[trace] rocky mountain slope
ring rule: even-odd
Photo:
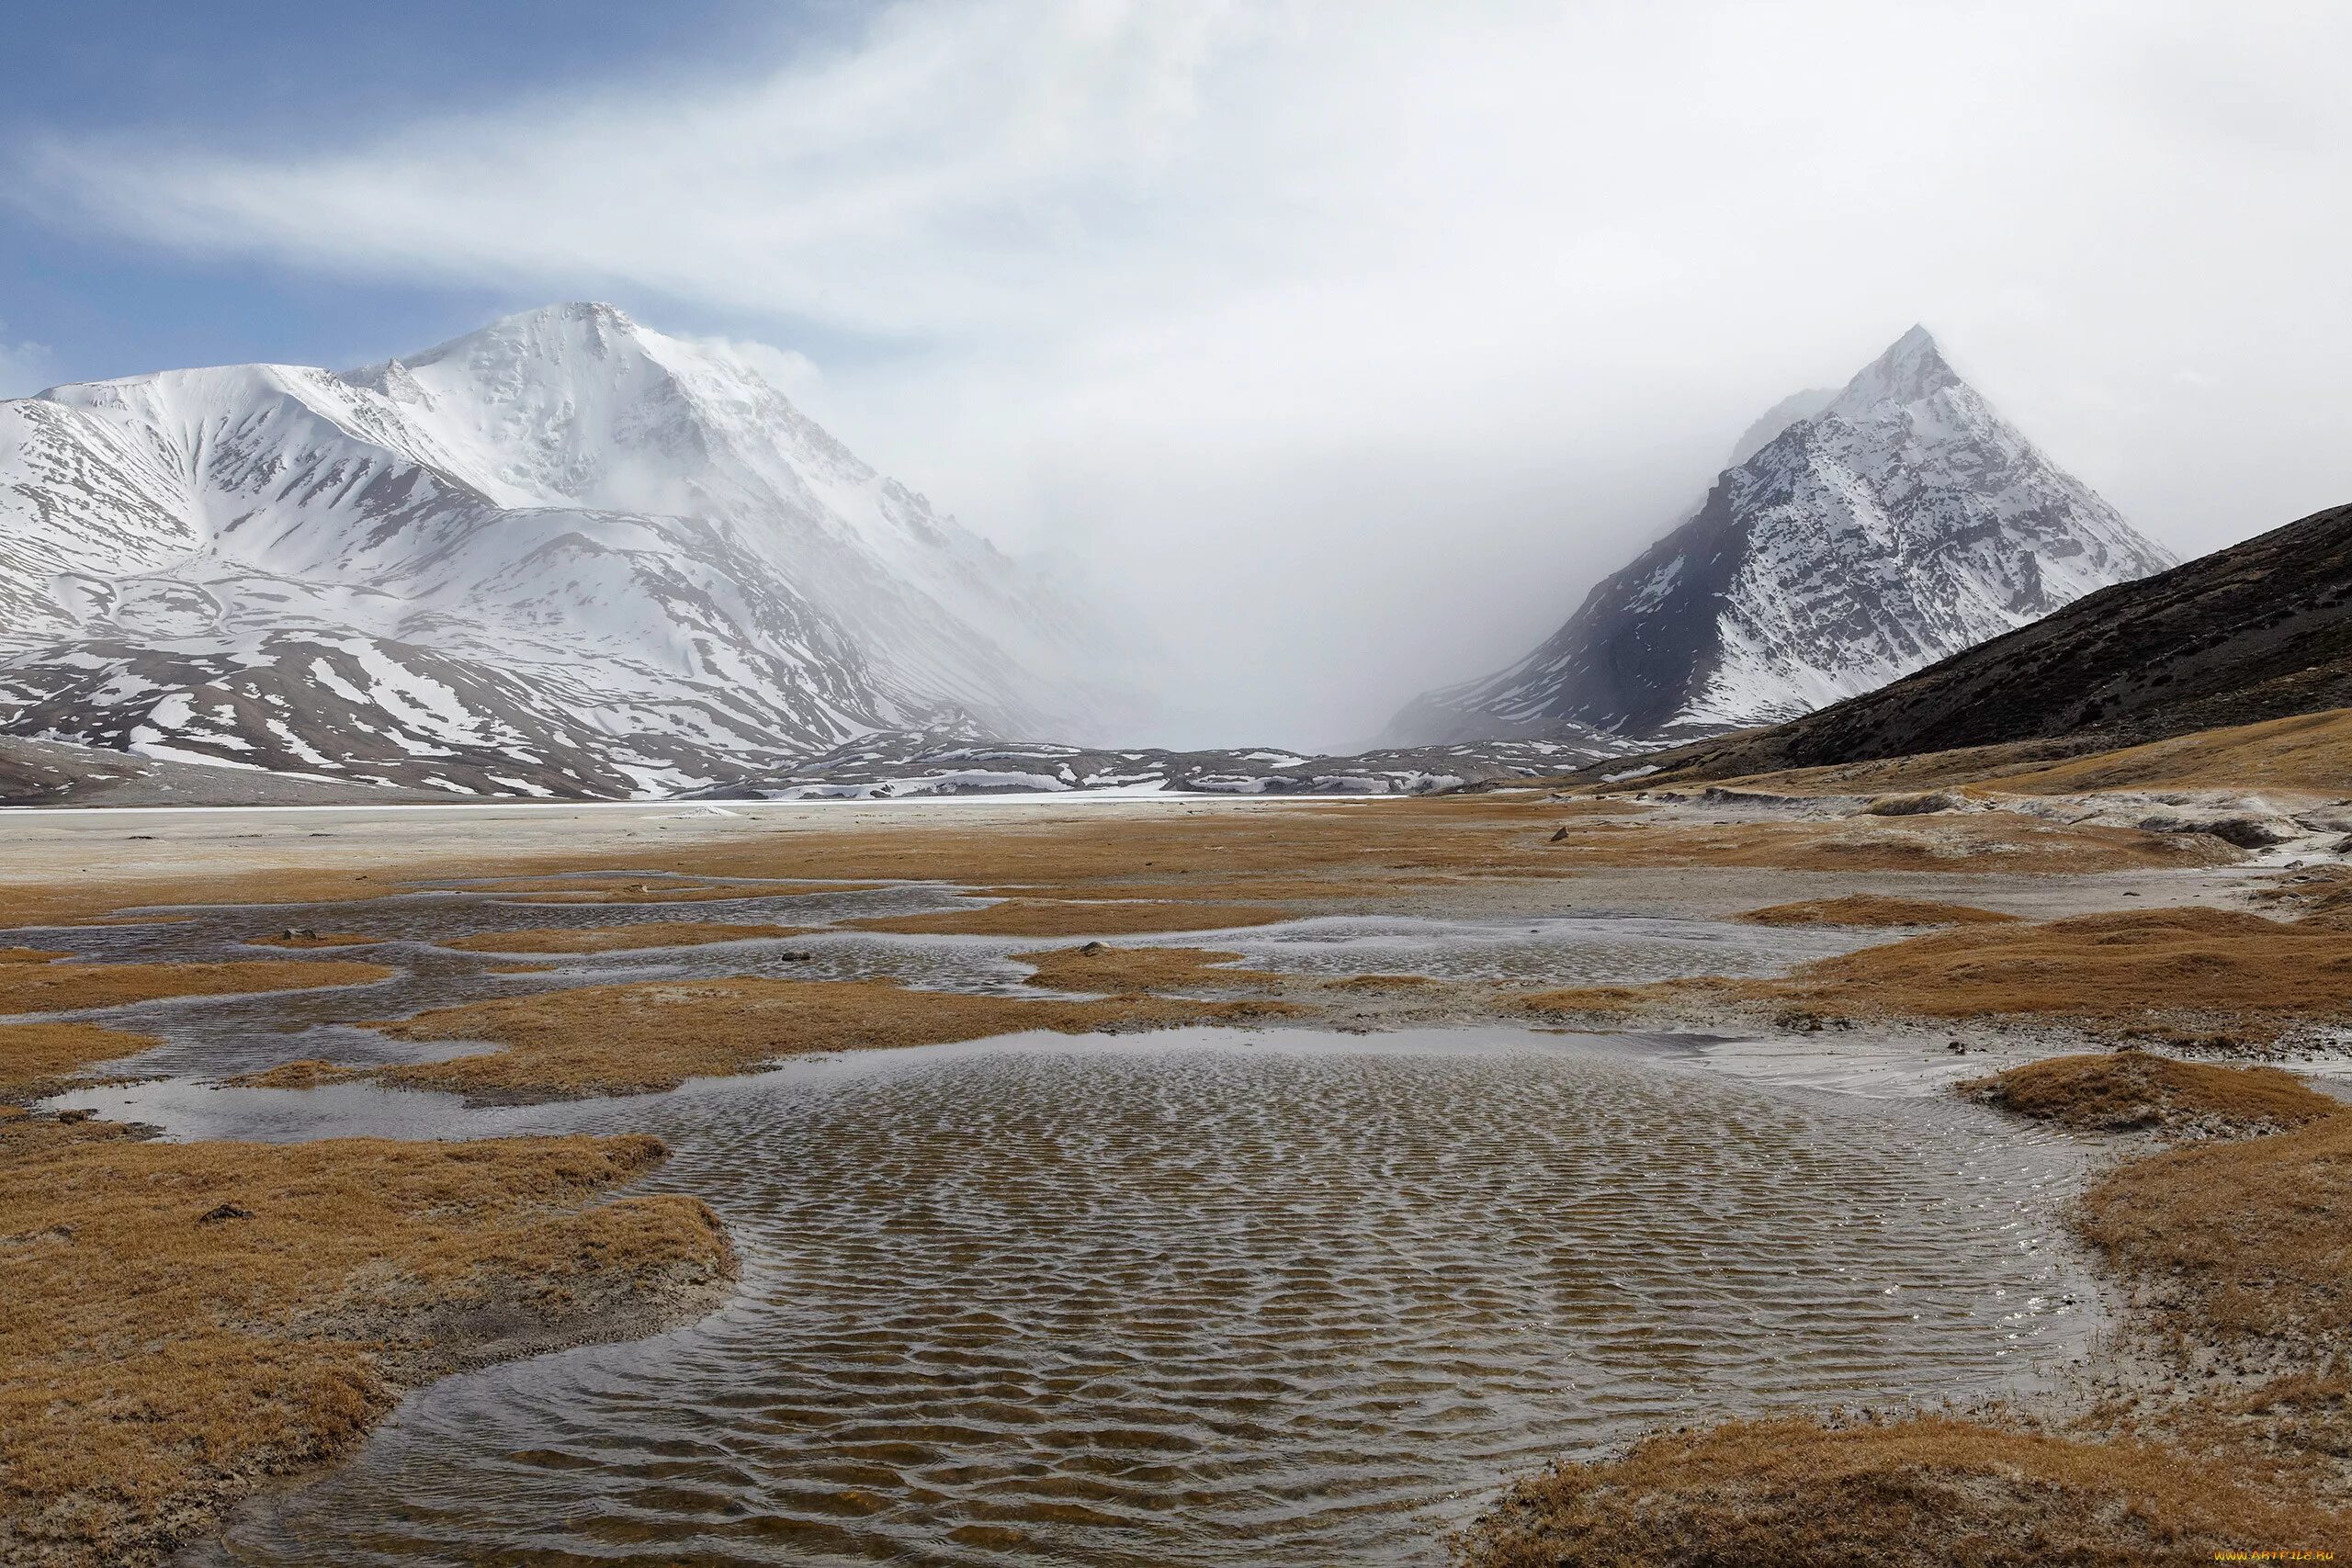
[[[2033,621],[2092,591],[2162,569],[2170,558],[2030,444],[1951,369],[1927,332],[1915,327],[1838,392],[1803,392],[1777,406],[1741,440],[1742,457],[1718,478],[1697,514],[1597,587],[1556,635],[1513,667],[1480,681],[1423,695],[1396,718],[1386,739],[1398,741],[1579,733],[1667,740],[1792,717],[1878,687],[1965,648]]]
[[[277,365],[188,370],[70,387],[0,404],[0,730],[149,754],[456,792],[606,796],[695,787],[773,767],[867,731],[966,719],[993,728],[1086,732],[1111,699],[1071,673],[1095,667],[1082,616],[990,547],[846,451],[729,350],[654,333],[607,305],[576,304],[529,311],[417,355],[341,374]]]
[[[1540,740],[1489,742],[1381,750],[1349,756],[1309,755],[1269,749],[1176,751],[1149,748],[1110,750],[911,731],[870,735],[792,766],[702,793],[714,798],[894,798],[1023,793],[1302,795],[1404,795],[1559,774],[1612,752],[1568,742]]]
[[[250,767],[165,761],[74,744],[0,737],[0,807],[52,807],[370,806],[449,802],[447,794],[277,773]]]
[[[2080,751],[2128,745],[2194,731],[2352,706],[2352,505],[2334,508],[2148,578],[2091,594],[2030,626],[1981,645],[1879,690],[1789,723],[1643,758],[1664,777],[1713,778],[2032,740],[2064,739]]]

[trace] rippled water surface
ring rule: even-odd
[[[570,1124],[655,1130],[677,1151],[659,1182],[710,1199],[740,1240],[747,1273],[733,1304],[704,1325],[635,1345],[582,1349],[445,1381],[411,1400],[353,1463],[245,1511],[203,1561],[294,1562],[1163,1564],[1425,1562],[1505,1474],[1645,1424],[1783,1402],[1930,1398],[2017,1388],[2088,1333],[2088,1290],[2050,1213],[2080,1156],[1956,1102],[1868,1100],[1746,1084],[1625,1047],[1497,1031],[1364,1037],[1197,1031],[1121,1040],[1032,1039],[823,1061],[615,1105],[452,1115],[447,1132]],[[221,1122],[300,1097],[218,1097]]]

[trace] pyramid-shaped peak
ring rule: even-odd
[[[1849,381],[1826,412],[1833,416],[1847,418],[1866,417],[1872,409],[1886,403],[1907,404],[1920,401],[1939,391],[1962,383],[1945,359],[1933,337],[1923,325],[1914,325]]]
[[[1932,354],[1938,352],[1936,342],[1924,324],[1916,323],[1891,345],[1883,357],[1926,353]],[[592,309],[607,310],[611,308],[599,306]]]

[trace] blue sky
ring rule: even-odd
[[[1915,321],[2022,431],[2162,543],[2194,555],[2352,496],[2352,299],[2340,276],[2352,239],[2351,9],[2333,0],[2263,0],[2222,13],[2199,0],[908,0],[112,4],[12,6],[0,63],[0,389],[260,357],[343,367],[436,344],[507,311],[566,299],[607,299],[664,332],[732,341],[854,451],[1009,547],[1046,552],[1159,634],[1202,691],[1263,701],[1251,727],[1320,743],[1369,734],[1406,690],[1490,671],[1541,640],[1590,585],[1686,514],[1754,417],[1796,389],[1839,384]]]
[[[74,5],[11,6],[0,63],[0,150],[56,137],[120,139],[138,146],[229,152],[341,145],[424,116],[492,110],[519,96],[617,80],[695,89],[761,67],[839,30],[851,15],[843,6],[755,0],[413,0],[367,6],[283,0],[214,0],[202,5],[137,0],[80,0]],[[177,366],[266,359],[342,366],[433,344],[503,312],[571,295],[556,276],[489,286],[325,271],[272,257],[209,255],[135,242],[34,203],[0,201],[0,344],[38,345],[21,373],[47,382],[100,378]],[[724,323],[689,300],[646,301],[685,330],[718,330]]]

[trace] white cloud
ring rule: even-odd
[[[809,404],[820,398],[823,380],[821,369],[810,357],[797,351],[752,339],[721,337],[700,340],[727,351],[752,366],[769,384],[797,402]]]
[[[0,336],[0,398],[27,396],[49,385],[51,355],[47,346],[33,343],[12,343]],[[0,323],[0,333],[5,335],[5,323]]]
[[[665,297],[762,342],[821,329],[826,367],[766,362],[853,446],[999,536],[1075,546],[1103,579],[1136,588],[1194,660],[1202,689],[1272,736],[1314,742],[1361,737],[1408,690],[1512,655],[1694,496],[1749,420],[1792,388],[1838,381],[1916,319],[2037,439],[2177,547],[2197,550],[2344,498],[2352,312],[2339,273],[2352,232],[2352,107],[2330,78],[2352,37],[2352,14],[2320,5],[2265,5],[2222,29],[2189,4],[1241,6],[1040,2],[887,9],[862,38],[695,94],[629,87],[461,119],[423,119],[345,146],[259,158],[94,141],[29,151],[19,185],[59,215],[152,241],[357,273],[618,297],[658,324]]]

